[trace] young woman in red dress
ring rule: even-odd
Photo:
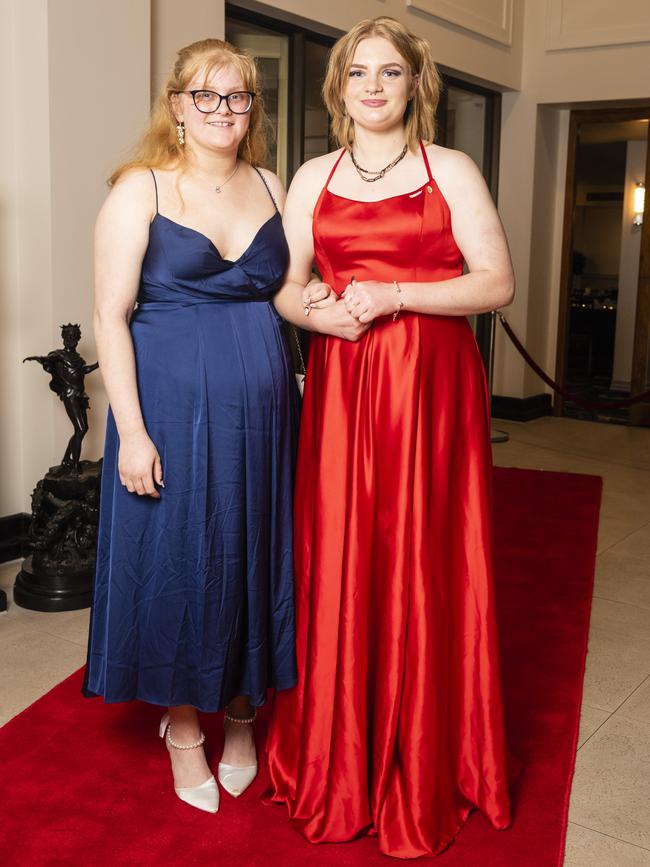
[[[297,173],[288,196],[284,221],[291,255],[287,281],[274,303],[293,320],[302,290],[307,328],[315,331],[311,344],[301,424],[295,515],[298,686],[276,696],[268,744],[272,800],[287,802],[291,818],[310,842],[345,841],[364,833],[376,834],[381,853],[406,858],[438,854],[453,841],[471,810],[478,807],[498,830],[508,827],[510,816],[492,579],[489,423],[483,365],[466,316],[509,305],[513,295],[513,273],[502,226],[479,170],[465,154],[431,144],[440,83],[427,43],[389,17],[360,22],[333,47],[323,93],[342,150],[307,162]],[[324,283],[309,283],[314,259]]]

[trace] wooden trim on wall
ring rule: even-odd
[[[573,242],[573,220],[576,190],[575,177],[577,145],[578,117],[579,112],[571,111],[570,117],[565,190],[565,202],[563,224],[563,238],[562,242],[557,341],[555,376],[556,382],[563,386],[565,382],[568,337],[569,303],[573,268],[572,264]],[[556,392],[552,410],[556,416],[562,415],[564,402],[560,394]]]
[[[579,123],[615,123],[629,121],[649,119],[650,115],[650,104],[644,104],[636,106],[630,106],[619,108],[605,108],[601,109],[597,108],[576,110],[572,111]]]
[[[631,383],[631,394],[637,394],[643,392],[647,389],[650,354],[650,198],[647,191],[650,184],[650,123],[649,125],[645,177],[646,191],[640,249],[640,255],[636,310]],[[630,410],[630,423],[640,425],[650,425],[650,402],[633,405]]]

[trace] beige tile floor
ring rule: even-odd
[[[572,793],[565,867],[650,867],[650,430],[564,419],[546,418],[523,424],[495,420],[494,426],[510,433],[510,441],[494,446],[495,464],[597,474],[605,479],[599,538],[596,580],[582,714],[581,734]],[[87,611],[56,614],[30,612],[11,605],[8,613],[0,616],[0,726],[85,662]],[[10,592],[18,563],[0,565],[0,586]]]

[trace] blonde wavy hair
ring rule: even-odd
[[[205,83],[214,71],[226,66],[232,66],[240,73],[245,89],[256,94],[249,115],[249,128],[238,149],[238,157],[254,166],[263,165],[267,154],[267,133],[269,126],[261,95],[258,89],[258,71],[253,58],[235,46],[218,39],[210,38],[190,44],[179,51],[175,65],[152,108],[149,124],[137,146],[131,159],[121,165],[113,172],[108,181],[112,186],[124,173],[133,168],[163,168],[180,167],[183,171],[188,163],[185,146],[179,144],[176,131],[177,122],[171,98],[176,94],[188,89],[190,82],[202,71]]]
[[[405,116],[406,141],[410,151],[414,151],[421,138],[426,144],[435,140],[435,114],[440,95],[441,79],[431,55],[431,49],[427,41],[410,33],[402,23],[390,17],[383,16],[372,19],[362,20],[335,43],[331,50],[322,90],[324,102],[331,117],[331,136],[339,146],[351,149],[354,142],[354,122],[346,113],[344,98],[350,69],[357,46],[362,39],[376,36],[385,38],[392,44],[408,65],[412,75],[419,77],[418,86],[412,99],[408,102]]]

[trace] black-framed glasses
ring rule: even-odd
[[[213,91],[202,89],[181,91],[192,96],[195,107],[202,113],[213,113],[217,111],[225,99],[229,110],[233,113],[238,114],[245,114],[251,109],[255,93],[248,91],[237,91],[226,95],[222,95]]]

